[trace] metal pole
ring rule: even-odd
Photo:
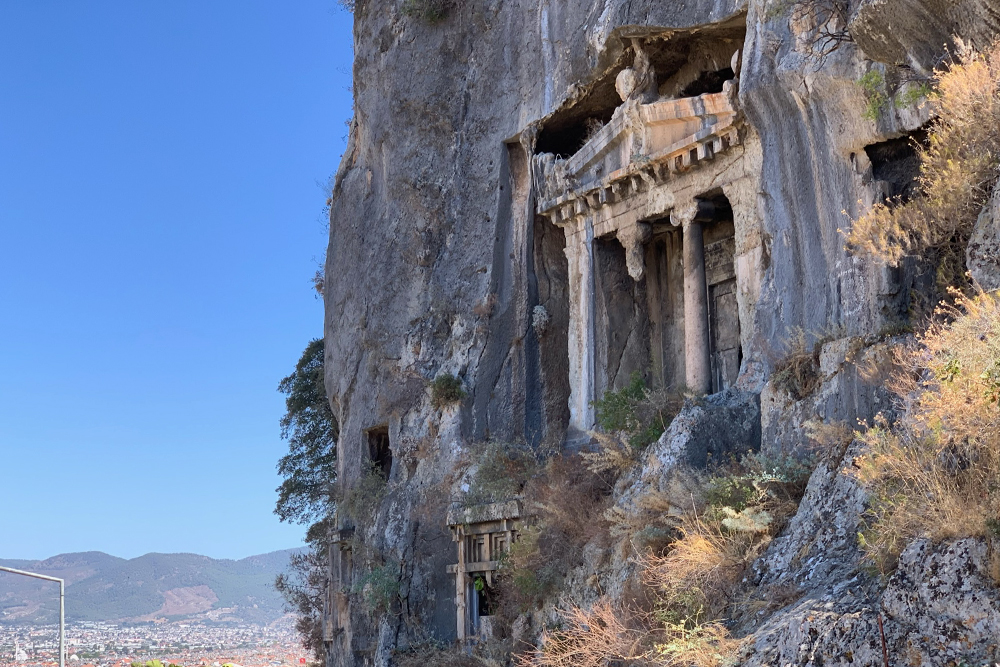
[[[65,583],[63,579],[46,575],[0,566],[0,571],[6,572],[59,583],[60,589],[59,601],[60,605],[59,640],[59,667],[65,667],[65,620],[64,597]]]
[[[65,587],[63,579],[59,583],[60,592],[59,596],[60,616],[59,647],[59,667],[65,667],[65,607],[64,600],[65,596],[64,591]]]

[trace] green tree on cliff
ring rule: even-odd
[[[274,512],[282,521],[302,524],[320,522],[331,514],[333,509],[333,491],[336,480],[336,442],[339,432],[337,421],[330,408],[323,380],[324,340],[315,338],[306,347],[293,373],[281,380],[277,389],[286,396],[286,412],[280,422],[282,438],[288,442],[289,452],[279,460],[277,468],[283,480],[277,491],[279,495]]]
[[[283,521],[310,525],[306,537],[310,551],[292,556],[289,573],[278,575],[275,585],[293,611],[298,614],[296,626],[307,648],[313,651],[319,661],[323,660],[322,626],[323,598],[327,583],[326,555],[329,531],[335,506],[334,491],[337,474],[336,442],[339,434],[338,423],[330,408],[324,384],[324,340],[315,338],[307,345],[292,374],[281,380],[277,389],[286,396],[286,412],[280,421],[281,435],[288,443],[289,452],[279,460],[277,468],[284,481],[279,485],[275,513]]]

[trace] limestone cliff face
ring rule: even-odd
[[[649,0],[475,0],[454,3],[442,22],[426,22],[396,2],[359,1],[355,12],[354,119],[333,195],[325,291],[326,384],[340,424],[339,463],[343,494],[358,485],[386,434],[391,454],[387,492],[376,501],[370,522],[341,518],[340,542],[331,551],[331,583],[325,632],[331,665],[387,665],[394,649],[430,638],[455,638],[455,548],[445,518],[470,443],[491,439],[553,448],[577,441],[588,426],[587,403],[661,353],[681,378],[694,364],[680,342],[691,327],[672,329],[642,311],[653,285],[650,259],[660,214],[678,220],[683,198],[713,197],[730,212],[736,344],[734,377],[716,374],[757,417],[750,431],[767,446],[794,447],[805,419],[869,419],[885,398],[839,364],[836,346],[829,349],[825,388],[808,405],[777,396],[767,379],[786,339],[798,328],[816,338],[870,335],[905,315],[911,290],[927,279],[915,263],[895,271],[847,255],[840,229],[865,206],[905,185],[912,176],[903,138],[927,121],[926,110],[885,105],[869,120],[870,98],[857,82],[868,70],[878,71],[889,94],[934,66],[954,35],[980,46],[992,38],[1000,5],[997,1],[868,0],[843,9],[849,31],[818,2],[813,6],[760,1],[694,0],[680,3]],[[645,53],[659,89],[633,105],[699,95],[706,74],[736,80],[725,88],[738,115],[738,134],[704,150],[715,159],[673,172],[643,166],[651,157],[631,148],[636,174],[581,194],[572,212],[587,251],[575,252],[566,213],[542,208],[547,168],[579,150],[588,118],[609,126],[625,115],[614,85],[622,69],[637,66],[639,50]],[[754,664],[816,664],[820,649],[803,653],[801,616],[776,617],[763,628]],[[359,601],[370,553],[400,580],[399,609],[372,615]],[[919,544],[905,557],[896,591],[882,597],[902,618],[912,612],[902,590],[948,557]],[[825,577],[816,585],[831,625],[872,622]],[[626,225],[617,214],[600,219],[604,197],[621,197],[621,186],[661,208]],[[429,383],[446,372],[460,379],[467,396],[459,403],[435,407]],[[817,504],[857,493],[827,474],[815,480]],[[980,545],[964,543],[954,546],[966,571],[981,569]],[[636,279],[628,248],[647,253],[644,277]],[[826,54],[822,34],[828,28],[845,39]],[[619,241],[603,260],[600,229]],[[979,601],[997,628],[992,591]],[[712,370],[727,351],[712,339]],[[890,641],[906,642],[903,625],[890,628]],[[961,600],[934,613],[956,618]],[[779,576],[772,557],[760,576]],[[790,532],[813,530],[805,517]]]

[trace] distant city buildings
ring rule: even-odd
[[[227,664],[245,667],[301,667],[304,662],[312,659],[303,646],[290,620],[266,626],[248,625],[244,626],[206,625],[191,622],[127,625],[93,622],[73,624],[67,627],[67,662],[75,667],[130,667],[133,662],[143,663],[158,659],[165,667],[172,664],[188,667],[216,667]],[[58,626],[32,627],[0,626],[0,667],[55,667],[58,663]]]

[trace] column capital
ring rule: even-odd
[[[708,222],[714,219],[715,207],[711,202],[699,199],[691,199],[676,206],[671,210],[670,217],[671,223],[675,226],[681,226],[685,228],[694,223],[699,223]]]
[[[636,222],[617,231],[616,235],[626,251],[626,261],[628,273],[633,280],[638,281],[643,277],[645,260],[643,245],[650,240],[652,233],[650,224],[645,222]]]

